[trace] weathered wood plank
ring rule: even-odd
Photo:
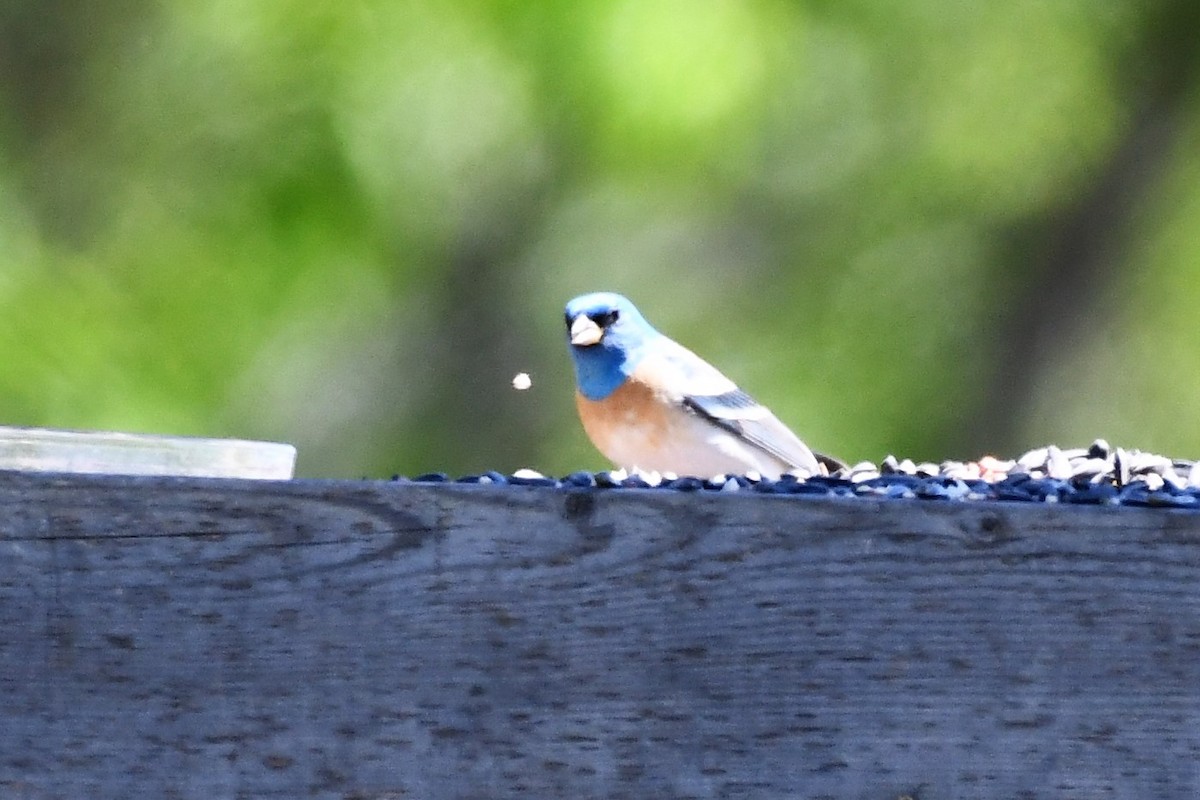
[[[295,446],[281,443],[190,437],[0,426],[0,470],[133,475],[161,475],[226,478],[287,479],[293,476],[296,453]]]
[[[1200,515],[1145,510],[987,504],[974,505],[621,491],[582,494],[556,490],[308,481],[266,482],[1,474],[0,481],[0,796],[7,798],[227,798],[747,797],[868,798],[1193,798],[1200,788]]]

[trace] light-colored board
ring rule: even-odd
[[[292,445],[268,442],[108,432],[94,432],[0,426],[0,470],[131,475],[158,475],[279,480],[292,477],[297,451]]]
[[[586,493],[540,488],[405,485],[358,482],[266,482],[3,474],[0,478],[0,794],[4,798],[726,798],[1195,798],[1200,791],[1200,514],[1152,510],[615,491]]]

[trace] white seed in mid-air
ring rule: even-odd
[[[513,377],[512,382],[513,388],[519,391],[523,391],[528,389],[531,387],[532,383],[530,376],[524,372],[520,372]]]

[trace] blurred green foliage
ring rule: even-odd
[[[65,0],[9,0],[0,13],[0,421],[9,424],[269,438],[298,444],[301,474],[343,476],[534,467],[552,473],[605,466],[574,420],[570,366],[561,336],[561,305],[575,293],[604,288],[627,293],[658,327],[712,360],[818,448],[850,460],[896,454],[936,460],[1106,437],[1118,444],[1196,457],[1200,428],[1188,421],[1200,397],[1200,60],[1200,7],[1191,0],[1012,0],[1008,3],[625,0],[311,3],[307,0],[69,2]],[[521,370],[533,375],[533,389],[516,393],[509,382]]]

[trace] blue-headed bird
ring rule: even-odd
[[[836,459],[816,455],[791,430],[708,362],[653,328],[628,299],[616,293],[600,292],[574,297],[565,308],[565,323],[576,376],[576,406],[584,428],[596,448],[616,465],[627,470],[704,477],[755,472],[770,480],[788,471],[817,475],[842,466]]]

